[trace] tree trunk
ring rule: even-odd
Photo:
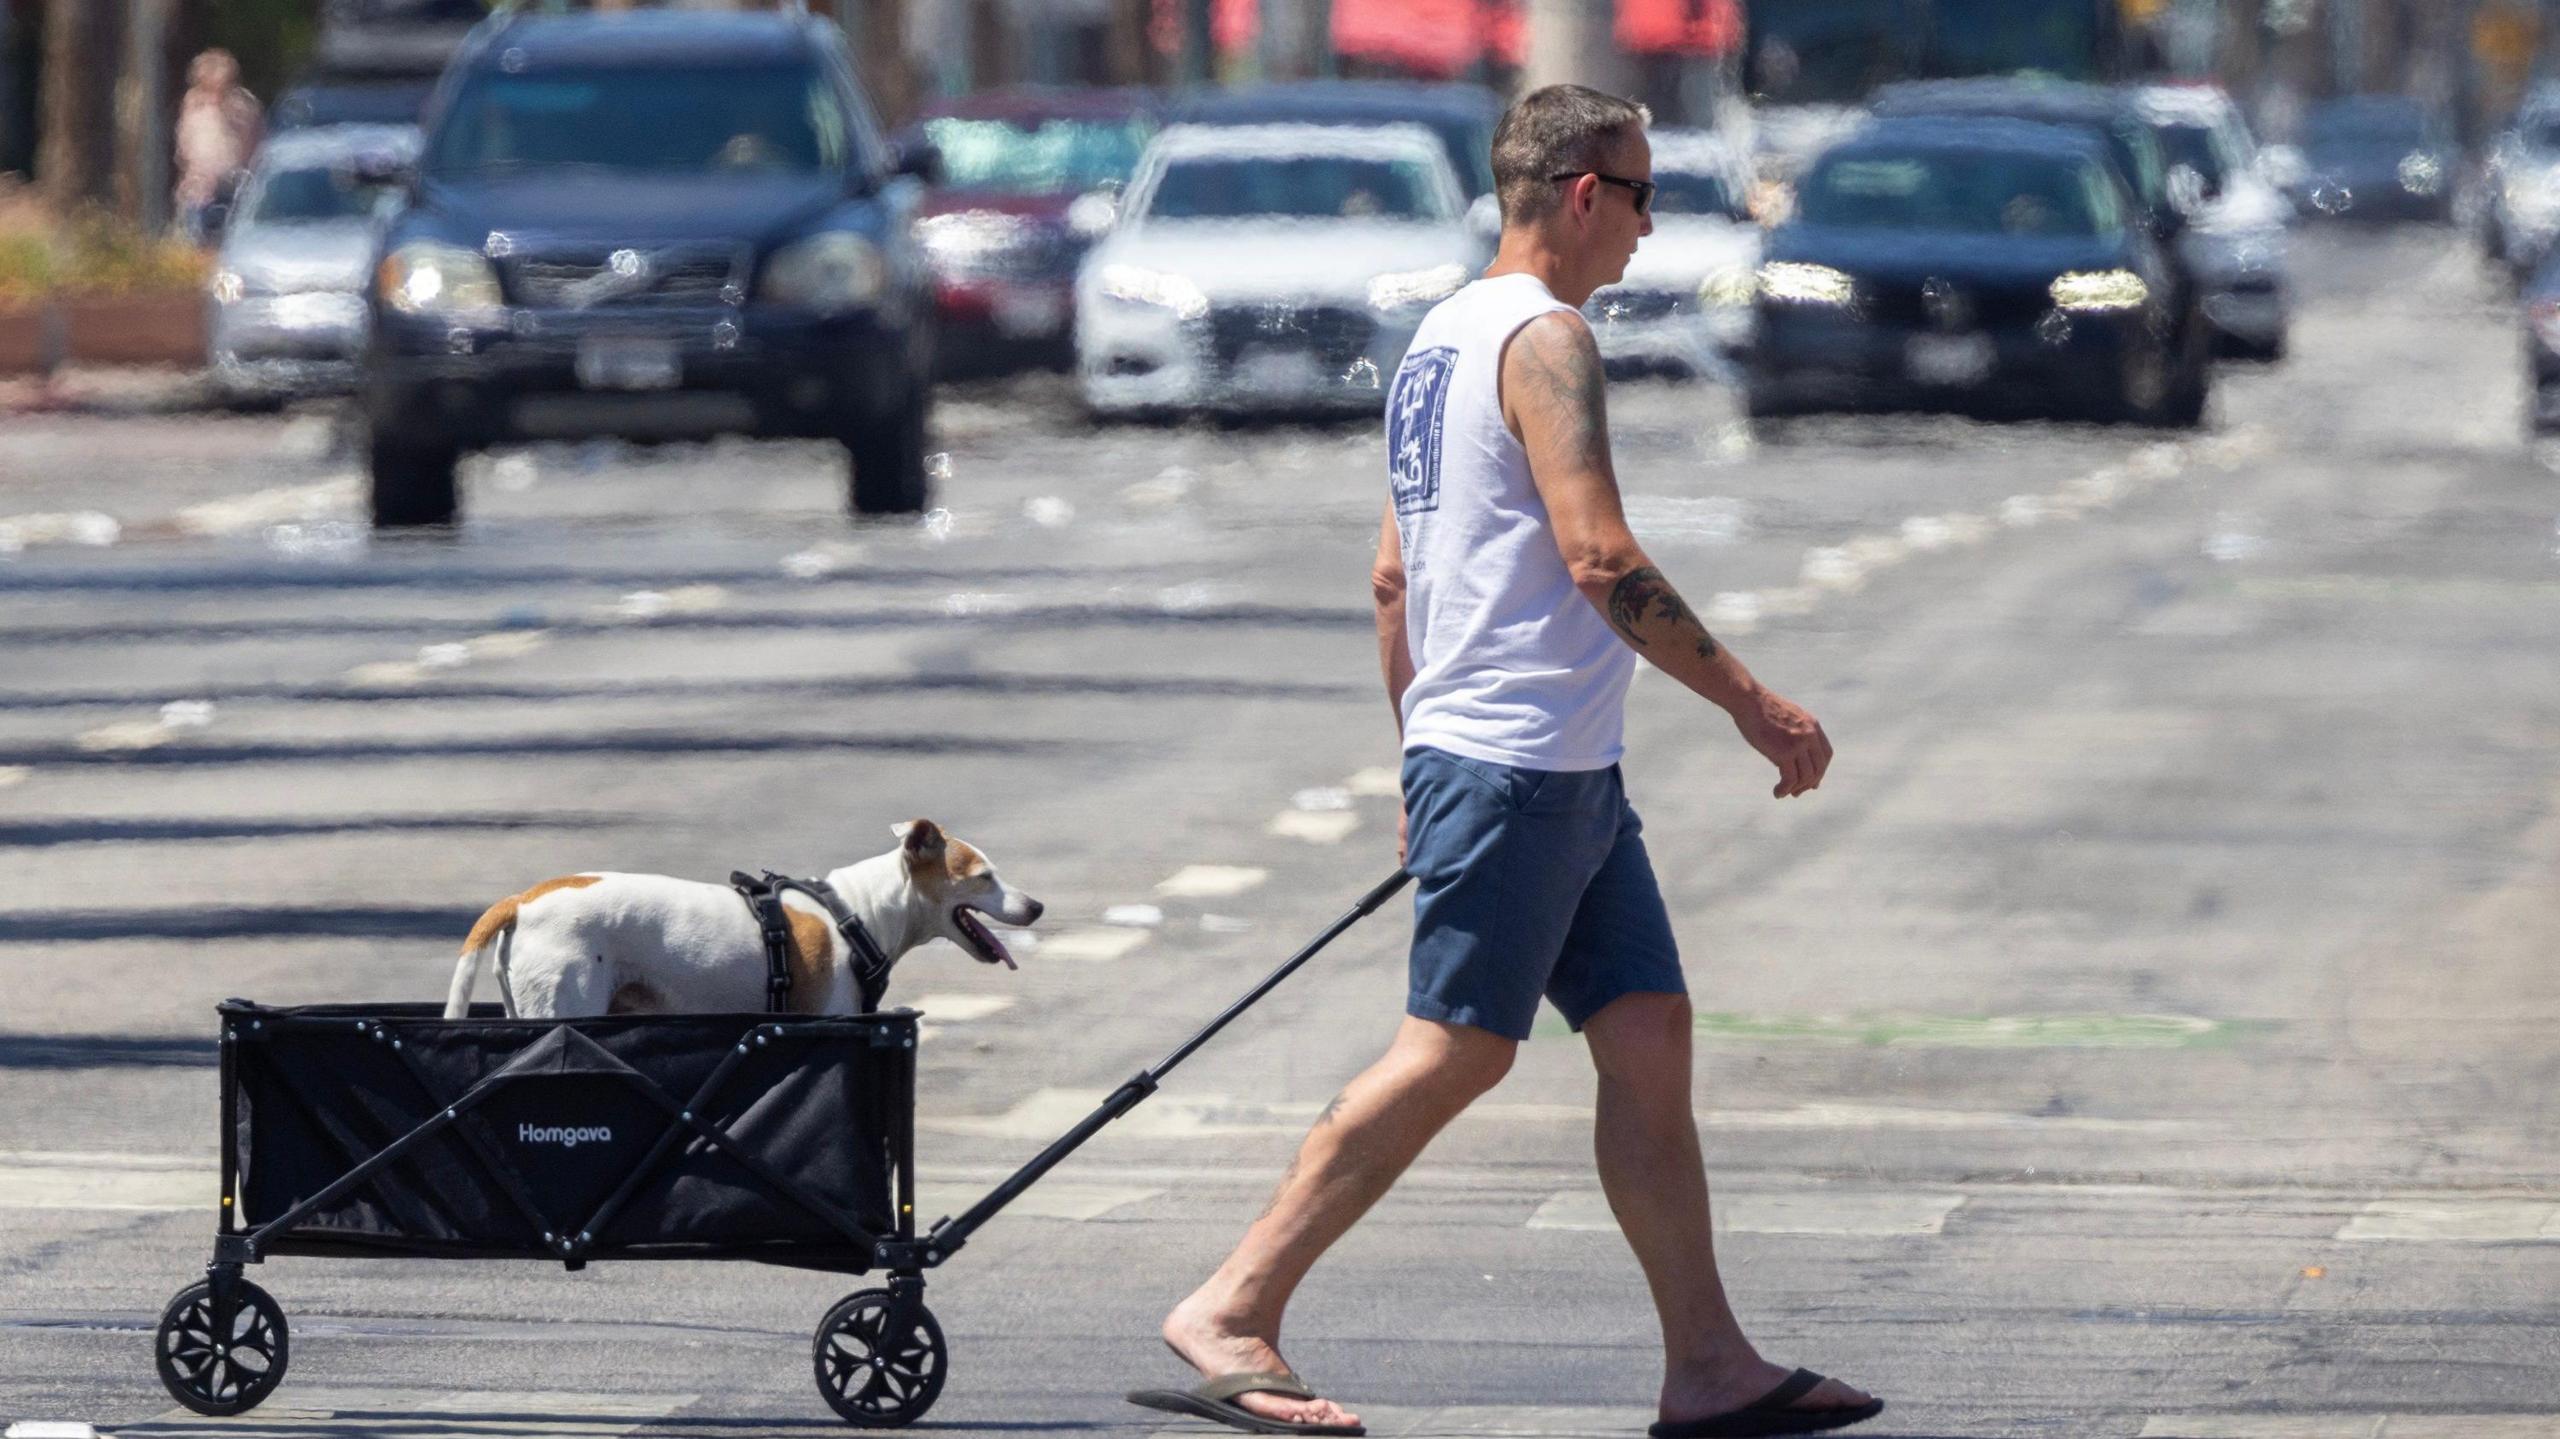
[[[114,198],[116,121],[114,95],[119,64],[123,6],[115,0],[54,0],[45,13],[45,55],[40,97],[42,138],[35,171],[44,196],[58,210],[66,212],[92,204],[110,204]]]

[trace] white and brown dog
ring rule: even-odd
[[[512,1014],[528,1017],[585,1017],[616,1013],[750,1012],[764,1009],[769,970],[761,928],[750,908],[730,886],[658,875],[598,872],[552,879],[491,906],[471,929],[454,973],[444,1016],[466,1018],[476,974],[494,955]],[[1025,927],[1043,913],[1043,904],[1005,883],[982,852],[920,819],[893,826],[899,848],[833,871],[824,877],[892,962],[933,938],[949,939],[983,963],[1015,963],[982,916]],[[791,1009],[804,1014],[851,1014],[858,1008],[855,961],[832,919],[808,896],[787,891],[782,898],[790,931]]]

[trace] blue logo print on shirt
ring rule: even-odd
[[[1452,347],[1436,347],[1408,354],[1397,373],[1387,406],[1386,433],[1393,498],[1397,515],[1405,516],[1438,509],[1443,424],[1449,383],[1459,353]]]

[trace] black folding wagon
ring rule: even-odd
[[[949,1259],[974,1231],[1104,1126],[1152,1094],[1164,1074],[1407,881],[1400,870],[1166,1059],[1126,1081],[1100,1107],[961,1215],[916,1231],[914,1125],[918,1013],[902,1009],[848,1016],[742,1014],[511,1020],[494,1004],[452,1021],[428,1004],[265,1006],[234,998],[219,1005],[221,1125],[218,1230],[205,1278],[172,1298],[156,1331],[157,1372],[177,1402],[208,1416],[244,1413],[274,1392],[288,1368],[290,1331],[282,1307],[242,1270],[273,1257],[543,1259],[577,1271],[593,1260],[744,1259],[885,1279],[840,1300],[816,1326],[812,1359],[819,1393],[843,1419],[866,1428],[907,1425],[931,1409],[947,1378],[947,1343],[923,1296],[923,1271]]]

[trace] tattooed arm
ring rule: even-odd
[[[1555,311],[1529,322],[1511,339],[1501,362],[1501,400],[1506,423],[1527,450],[1531,474],[1576,587],[1640,656],[1731,715],[1744,737],[1780,770],[1779,798],[1817,787],[1832,751],[1814,717],[1761,685],[1732,653],[1712,637],[1679,593],[1647,557],[1626,523],[1609,448],[1602,365],[1595,341],[1580,315]]]

